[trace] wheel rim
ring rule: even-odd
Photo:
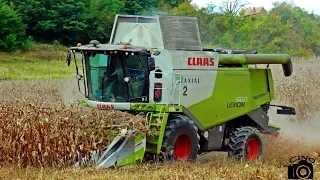
[[[248,160],[250,161],[254,161],[258,159],[259,153],[259,145],[258,141],[254,138],[250,138],[247,143],[246,148],[246,155]]]
[[[174,154],[176,158],[180,160],[184,160],[188,158],[191,152],[191,141],[189,137],[185,134],[180,134],[177,138],[174,149]]]

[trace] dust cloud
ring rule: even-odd
[[[270,108],[269,114],[270,116],[270,123],[271,123],[281,126],[280,135],[281,137],[289,142],[293,142],[297,143],[297,146],[310,147],[318,147],[320,152],[320,101],[319,103],[320,93],[319,89],[320,85],[319,73],[320,63],[313,59],[303,63],[303,60],[297,59],[297,63],[293,64],[294,71],[290,77],[284,77],[282,70],[281,65],[272,65],[271,68],[272,69],[275,83],[275,100],[270,103],[274,104],[291,106],[295,108],[297,115],[293,116],[283,115],[278,115],[276,112],[276,108]]]
[[[320,150],[320,113],[314,113],[312,118],[306,119],[298,119],[283,115],[278,115],[276,114],[276,110],[272,109],[270,112],[270,123],[273,124],[280,126],[281,128],[279,136],[291,143],[297,143],[298,146],[317,147],[319,147],[319,152]]]

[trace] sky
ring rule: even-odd
[[[299,7],[304,9],[310,13],[313,11],[316,14],[320,15],[320,1],[314,0],[291,0],[296,6],[300,6]],[[277,1],[281,2],[284,0],[246,0],[251,4],[246,7],[256,7],[263,6],[267,11],[271,9],[273,7],[272,4],[273,2]],[[201,7],[206,6],[207,4],[211,2],[216,5],[220,6],[223,1],[224,0],[194,0],[191,2]]]

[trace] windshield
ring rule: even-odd
[[[135,99],[143,96],[147,96],[146,85],[147,87],[147,75],[146,71],[143,67],[147,67],[147,57],[143,55],[129,55],[115,54],[107,55],[101,54],[97,54],[94,56],[90,56],[86,57],[86,67],[88,86],[89,96],[88,98],[92,100],[108,102],[126,102],[131,99]],[[125,81],[125,77],[130,80],[128,83]]]

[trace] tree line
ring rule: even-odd
[[[265,14],[245,16],[245,9],[247,4],[241,0],[236,0],[237,4],[231,4],[226,0],[224,5],[208,4],[208,6],[203,8],[199,8],[193,5],[190,0],[72,0],[0,0],[0,15],[2,19],[0,22],[0,51],[14,51],[28,48],[34,42],[51,42],[55,41],[68,46],[77,44],[78,42],[87,43],[94,38],[99,41],[108,43],[116,14],[147,15],[165,14],[172,15],[195,16],[198,18],[202,42],[204,46],[216,48],[243,49],[247,49],[256,50],[260,53],[287,53],[293,56],[305,56],[303,57],[317,56],[320,52],[320,20],[318,15],[311,13],[291,3],[283,2],[277,2],[273,3],[273,8]]]

